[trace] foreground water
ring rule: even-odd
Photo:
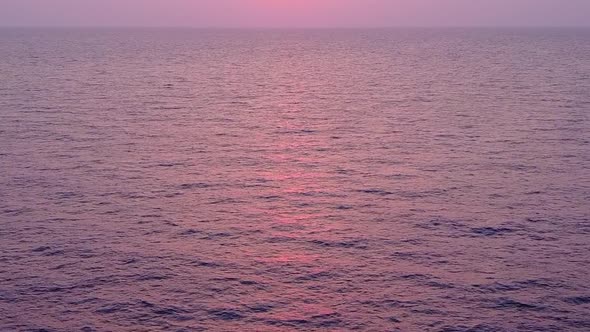
[[[191,30],[0,30],[0,331],[588,331],[590,327],[590,30],[452,30],[195,31]]]

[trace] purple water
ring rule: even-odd
[[[430,29],[386,30],[70,30],[0,29],[0,331],[550,331],[590,331],[590,30]]]

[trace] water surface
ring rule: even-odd
[[[551,30],[266,30],[47,30],[3,29],[0,34],[0,331],[586,331],[590,330],[590,304],[590,30],[557,29]]]

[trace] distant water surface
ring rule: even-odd
[[[590,30],[561,29],[393,30],[70,30],[0,29],[0,331],[387,331],[590,331]]]

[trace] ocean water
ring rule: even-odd
[[[0,31],[0,331],[448,331],[589,331],[590,321],[590,30],[560,29],[207,30],[158,29],[4,29]]]

